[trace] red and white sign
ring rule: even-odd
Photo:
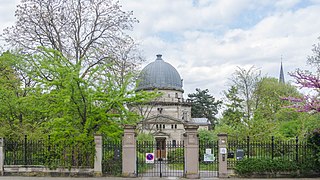
[[[146,153],[146,163],[154,163],[154,153]]]

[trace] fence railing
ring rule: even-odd
[[[75,142],[69,143],[64,141],[57,143],[53,143],[50,138],[43,140],[29,140],[26,135],[23,140],[11,140],[5,139],[4,144],[4,152],[5,156],[4,161],[4,165],[41,165],[46,166],[51,168],[58,167],[70,168],[74,167],[79,168],[93,168],[94,162],[95,149],[94,142]]]
[[[219,150],[218,141],[199,141],[199,167],[200,177],[203,178],[207,178],[214,177],[218,176],[219,154]]]
[[[228,168],[233,168],[238,160],[245,158],[252,158],[259,159],[263,158],[272,159],[280,159],[294,161],[298,163],[302,163],[306,161],[311,159],[314,155],[314,149],[311,145],[304,141],[300,141],[297,136],[297,138],[293,140],[289,140],[285,141],[281,140],[276,140],[273,136],[270,140],[262,141],[253,141],[248,137],[244,140],[228,140],[228,150],[229,154],[233,154],[234,156],[228,158]]]
[[[119,141],[109,140],[105,138],[103,142],[103,150],[102,167],[103,173],[108,176],[121,176],[122,172],[122,141]]]
[[[169,141],[162,141],[137,141],[137,149],[136,153],[137,159],[136,163],[137,171],[137,176],[142,177],[150,177],[154,176],[165,177],[183,177],[185,169],[184,163],[185,165],[185,146],[183,141],[174,141],[176,142]],[[155,155],[153,156],[154,162],[149,164],[146,160],[146,154],[152,153]]]

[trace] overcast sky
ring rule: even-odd
[[[218,98],[222,98],[222,91],[228,89],[230,83],[229,79],[238,66],[247,69],[253,66],[260,68],[262,74],[278,78],[280,69],[281,55],[285,73],[291,72],[298,68],[311,68],[306,65],[306,57],[312,54],[312,45],[320,41],[316,40],[320,35],[320,0],[120,0],[124,10],[132,10],[139,22],[130,33],[140,46],[143,54],[147,61],[145,65],[155,60],[157,54],[163,54],[162,58],[177,69],[184,81],[185,96],[194,92],[195,88],[208,89],[210,93]],[[0,0],[0,33],[2,29],[13,24],[15,20],[14,13],[18,0]],[[291,80],[289,76],[285,74],[285,80]]]

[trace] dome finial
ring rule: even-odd
[[[157,57],[156,60],[162,60],[162,55],[161,54],[157,54],[156,57]]]

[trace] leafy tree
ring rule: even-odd
[[[208,119],[213,127],[216,123],[216,119],[215,115],[218,114],[218,111],[223,101],[217,100],[217,102],[213,96],[209,94],[209,90],[208,89],[202,90],[198,88],[196,90],[196,93],[188,94],[188,98],[192,103],[191,112],[191,116],[194,117],[199,117],[199,118],[203,117]]]
[[[154,140],[154,138],[152,134],[143,133],[139,133],[137,136],[137,141],[144,141],[153,142]]]
[[[287,106],[289,104],[288,103],[281,100],[282,97],[293,96],[300,96],[300,94],[295,87],[289,84],[287,84],[279,83],[277,79],[276,78],[264,77],[257,84],[255,92],[254,91],[257,101],[256,107],[257,105],[257,107],[254,113],[255,118],[260,118],[265,119],[265,120],[270,122],[274,122],[276,119],[275,115],[283,106]]]
[[[238,95],[238,91],[237,87],[233,86],[231,86],[226,93],[225,91],[224,94],[226,98],[225,104],[226,108],[222,113],[223,117],[222,121],[227,125],[236,127],[240,125],[244,116],[243,107],[242,103],[244,100],[239,98]]]
[[[289,134],[281,130],[285,130],[277,127],[282,126],[286,124],[293,124],[287,122],[292,121],[297,121],[298,116],[290,118],[292,119],[287,119],[282,122],[277,119],[280,115],[280,113],[287,113],[283,111],[279,111],[285,106],[289,104],[281,100],[281,97],[292,96],[298,96],[300,95],[296,88],[289,84],[279,83],[278,79],[269,77],[263,77],[257,84],[254,93],[256,101],[256,108],[253,114],[254,114],[253,119],[249,123],[249,130],[250,136],[255,137],[259,139],[263,139],[264,137],[273,136],[277,133],[282,134],[284,138],[293,134],[297,135],[297,131],[293,131]],[[293,129],[298,127],[291,126]],[[261,129],[265,129],[262,132]],[[277,124],[277,126],[274,125]]]
[[[32,75],[38,83],[38,87],[43,90],[46,101],[45,108],[50,109],[49,113],[52,121],[47,124],[60,136],[65,137],[69,135],[75,135],[83,133],[90,136],[97,132],[110,133],[109,135],[120,135],[121,125],[133,123],[137,122],[139,116],[127,109],[127,104],[138,102],[144,102],[153,97],[154,93],[136,92],[133,90],[129,90],[128,86],[131,80],[129,75],[122,86],[115,84],[112,74],[104,72],[105,66],[96,67],[94,72],[87,78],[78,77],[78,73],[82,70],[77,66],[69,64],[68,60],[58,52],[53,50],[44,49],[43,55],[37,55],[32,57],[30,63],[39,68]]]
[[[208,142],[217,140],[217,138],[215,137],[217,137],[215,133],[214,135],[214,132],[209,130],[201,129],[198,131],[199,135],[199,141],[204,142]]]
[[[246,104],[244,99],[240,98],[241,97],[238,91],[237,86],[231,86],[227,93],[225,91],[226,99],[226,108],[223,113],[222,123],[220,129],[224,126],[231,126],[230,129],[226,129],[229,131],[236,136],[239,136],[239,132],[255,139],[263,139],[264,137],[273,135],[277,134],[281,137],[288,137],[288,133],[283,132],[285,124],[293,124],[287,122],[292,121],[299,122],[300,115],[293,116],[296,113],[290,113],[293,115],[291,116],[287,114],[287,111],[283,111],[282,107],[288,105],[288,103],[281,100],[281,97],[292,96],[298,96],[300,95],[296,88],[292,85],[288,84],[279,83],[276,78],[266,77],[262,77],[259,81],[255,82],[254,88],[251,97],[253,98],[255,107],[251,109],[252,118],[248,121],[244,116],[246,108],[243,108]],[[295,136],[299,134],[299,130],[297,126],[295,131],[291,131],[289,135],[295,134]],[[262,132],[261,129],[265,129]]]
[[[135,122],[140,117],[127,109],[129,103],[145,102],[154,97],[153,93],[133,91],[137,67],[143,60],[140,56],[133,40],[125,32],[132,29],[133,24],[138,21],[132,17],[132,12],[124,12],[118,2],[111,0],[83,0],[79,1],[41,0],[24,0],[17,7],[16,15],[17,21],[13,27],[6,28],[2,36],[13,48],[20,49],[19,53],[11,56],[21,60],[16,65],[15,72],[19,78],[21,96],[15,101],[7,100],[21,106],[20,111],[14,110],[15,114],[19,111],[20,119],[26,119],[25,124],[31,124],[36,122],[43,132],[50,133],[59,138],[68,138],[72,137],[80,139],[91,135],[96,132],[104,132],[113,137],[120,137],[122,124]]]
[[[19,107],[18,99],[20,92],[20,83],[16,73],[14,69],[13,68],[13,63],[14,63],[11,59],[9,53],[5,53],[0,56],[0,85],[1,83],[0,90],[0,118],[1,126],[4,127],[8,128],[7,125],[11,126],[13,128],[15,125],[16,120],[18,120],[19,114]]]
[[[131,103],[143,103],[148,101],[157,95],[157,93],[140,91],[136,92],[129,86],[132,80],[132,76],[127,75],[125,80],[122,85],[115,84],[114,76],[110,73],[105,73],[105,66],[96,67],[94,72],[86,78],[77,77],[81,68],[70,63],[60,52],[51,49],[41,48],[41,54],[29,55],[15,55],[11,54],[9,59],[22,58],[27,68],[23,69],[36,85],[28,88],[29,93],[23,98],[12,99],[16,96],[6,96],[10,93],[15,93],[8,88],[4,89],[2,85],[0,90],[7,93],[4,97],[2,93],[0,98],[10,97],[9,102],[0,103],[1,107],[8,107],[1,110],[0,117],[10,117],[12,122],[16,122],[16,114],[11,115],[9,111],[11,103],[15,103],[12,107],[22,107],[18,109],[11,108],[13,113],[19,112],[24,120],[22,124],[26,126],[30,125],[36,127],[41,131],[52,135],[52,139],[60,140],[73,139],[81,139],[92,138],[94,133],[103,133],[112,138],[121,138],[122,124],[132,124],[139,120],[140,116],[128,110],[127,106]],[[14,77],[18,77],[11,73],[10,76]],[[20,85],[15,88],[19,90]],[[22,92],[26,88],[21,88]],[[10,122],[5,124],[11,125]],[[13,126],[10,129],[14,130]],[[34,67],[33,69],[27,67]]]

